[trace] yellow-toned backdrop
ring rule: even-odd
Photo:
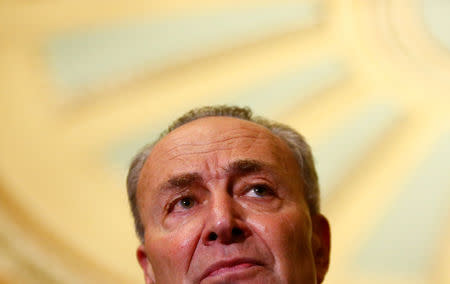
[[[0,0],[0,283],[144,283],[134,255],[137,244],[127,203],[124,181],[129,160],[138,148],[155,137],[173,119],[194,106],[225,103],[251,106],[255,113],[292,125],[308,138],[315,154],[322,188],[323,210],[332,223],[333,242],[331,267],[325,283],[418,283],[450,284],[450,16],[450,2],[443,0],[316,0],[228,1],[178,0],[153,1],[135,0],[105,1],[101,0],[56,1]]]

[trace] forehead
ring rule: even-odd
[[[255,123],[231,117],[207,117],[190,122],[174,130],[157,143],[150,154],[142,170],[139,181],[138,188],[144,185],[155,185],[172,175],[193,171],[207,172],[212,175],[217,174],[230,163],[236,160],[243,159],[257,160],[287,173],[294,169],[298,170],[296,161],[292,152],[284,141],[266,128]]]

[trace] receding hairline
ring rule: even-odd
[[[203,125],[197,125],[200,124],[205,124],[209,119],[208,127],[213,128],[212,124],[214,120],[219,121],[228,120],[234,123],[230,126],[230,130],[234,130],[243,125],[248,125],[255,128],[253,130],[263,131],[269,137],[274,140],[270,143],[277,147],[281,147],[282,150],[286,151],[285,153],[289,155],[297,166],[297,160],[294,153],[285,140],[281,137],[273,132],[265,126],[252,121],[234,117],[216,116],[209,116],[207,117],[203,117],[186,123],[178,127],[157,140],[151,145],[149,153],[147,155],[139,173],[139,177],[137,183],[137,194],[140,195],[142,184],[142,176],[148,166],[148,163],[152,162],[151,157],[152,155],[164,153],[167,149],[161,148],[158,148],[166,146],[166,143],[175,137],[179,139],[176,135],[188,131],[196,130]],[[274,167],[275,166],[272,164],[261,160],[242,158],[244,159],[238,159],[234,162],[240,162],[240,161],[253,167],[258,166],[265,169]],[[301,179],[302,175],[300,166],[298,165],[297,170],[298,177]],[[238,164],[234,164],[235,168]],[[230,165],[234,163],[231,161]],[[179,174],[183,176],[183,173]]]
[[[159,144],[165,140],[169,139],[173,136],[178,134],[179,132],[184,131],[188,128],[192,128],[198,131],[198,125],[194,126],[195,124],[204,123],[208,120],[216,120],[221,121],[228,120],[232,122],[250,125],[260,129],[277,139],[282,141],[285,145],[289,147],[284,139],[275,133],[265,126],[259,123],[249,120],[237,117],[223,116],[215,115],[217,116],[209,116],[203,117],[193,120],[181,125],[169,132],[155,140],[152,146],[152,151]],[[231,129],[235,129],[234,127]],[[148,156],[151,154],[150,152]]]

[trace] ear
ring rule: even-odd
[[[315,261],[316,271],[316,275],[317,283],[320,284],[323,280],[328,270],[330,257],[331,239],[330,227],[328,221],[322,214],[317,214],[312,217],[312,225],[313,231],[312,244],[312,248]]]
[[[137,259],[144,273],[145,281],[146,284],[156,284],[153,270],[150,261],[149,261],[143,244],[141,244],[138,248],[136,253]]]

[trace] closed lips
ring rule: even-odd
[[[236,259],[227,261],[223,261],[217,262],[212,265],[206,269],[201,278],[202,280],[205,278],[223,273],[242,270],[253,266],[262,266],[263,264],[259,261],[252,259],[240,258],[242,259]]]

